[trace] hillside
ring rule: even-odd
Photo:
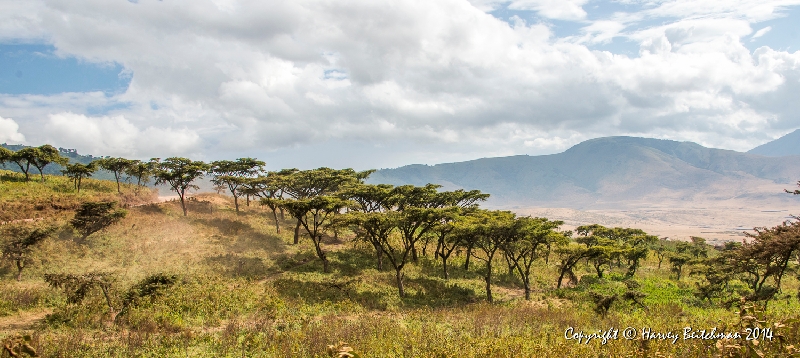
[[[532,206],[584,208],[615,208],[639,202],[647,202],[743,199],[760,200],[790,200],[779,189],[793,184],[800,176],[800,158],[772,158],[726,150],[707,148],[695,143],[632,137],[609,137],[585,141],[559,154],[536,156],[525,155],[495,158],[487,158],[464,162],[433,165],[411,165],[393,169],[380,170],[370,177],[371,183],[408,184],[421,185],[429,182],[443,185],[446,189],[475,188],[493,194],[489,204],[500,206]]]
[[[123,220],[81,241],[68,223],[71,215],[53,215],[31,224],[52,224],[57,231],[34,249],[20,281],[13,279],[16,270],[8,260],[0,262],[0,341],[9,346],[25,338],[41,357],[106,357],[129,356],[176,357],[310,357],[339,356],[335,346],[353,348],[364,357],[527,356],[587,357],[601,352],[610,356],[642,356],[641,345],[617,338],[601,344],[600,339],[578,343],[575,337],[565,338],[564,331],[572,329],[595,333],[598,327],[644,326],[680,332],[685,325],[703,328],[740,321],[738,310],[713,306],[695,296],[696,277],[675,278],[652,254],[636,273],[640,304],[619,300],[601,317],[590,300],[598,293],[621,296],[629,291],[623,268],[608,267],[607,278],[595,277],[593,268],[585,264],[575,271],[581,279],[568,287],[555,288],[559,260],[536,260],[534,267],[534,296],[524,301],[520,281],[496,258],[495,279],[496,303],[485,302],[484,265],[475,260],[468,268],[463,253],[454,254],[449,278],[442,278],[440,263],[431,252],[422,251],[418,262],[410,262],[404,274],[408,296],[400,297],[393,286],[395,272],[389,268],[375,269],[373,248],[347,232],[324,240],[333,271],[325,274],[308,238],[291,245],[293,220],[280,220],[281,234],[276,233],[265,207],[245,205],[238,216],[233,210],[231,197],[203,193],[190,202],[189,216],[183,216],[177,201],[130,207]],[[97,181],[78,194],[64,189],[59,177],[48,177],[46,183],[3,181],[32,199],[42,192],[64,194],[78,201],[113,196],[113,183]],[[719,350],[718,340],[653,340],[645,347],[666,356],[700,357]],[[102,278],[110,294],[89,285],[80,295],[46,284],[47,274]],[[775,300],[764,320],[777,323],[797,310],[797,301],[788,299],[799,285],[793,275],[786,275],[786,299]],[[786,340],[765,341],[758,347],[771,355],[798,341],[796,323],[776,331]],[[50,200],[45,194],[38,199],[45,206]],[[79,297],[80,304],[70,304],[70,297]],[[10,191],[0,191],[0,199],[6,199]]]
[[[800,155],[800,129],[798,129],[777,139],[759,146],[748,151],[748,153],[772,157],[791,156]]]

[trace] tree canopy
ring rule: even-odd
[[[187,210],[185,200],[186,191],[189,189],[197,189],[198,186],[191,183],[200,178],[210,169],[211,166],[201,161],[193,161],[187,158],[179,157],[171,157],[162,161],[157,158],[153,158],[154,166],[153,177],[154,175],[156,184],[166,184],[170,186],[171,190],[175,191],[179,197],[184,216],[187,216]]]

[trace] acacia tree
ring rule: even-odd
[[[487,299],[488,302],[493,302],[493,297],[491,289],[493,262],[496,253],[506,247],[509,242],[516,238],[515,215],[507,211],[493,211],[481,210],[472,215],[474,222],[471,229],[472,233],[471,238],[474,242],[474,247],[480,250],[482,254],[473,252],[473,257],[480,260],[484,261],[486,270],[484,275]]]
[[[467,238],[470,233],[468,230],[458,230],[465,219],[465,211],[459,208],[452,211],[446,212],[432,230],[432,234],[436,236],[437,240],[437,246],[435,252],[435,257],[441,259],[442,263],[443,276],[445,280],[449,279],[448,264],[449,259],[455,250],[461,246],[463,242],[468,242]]]
[[[248,179],[253,177],[263,170],[265,162],[257,160],[253,158],[239,158],[235,161],[225,160],[215,161],[211,163],[210,169],[209,173],[215,177],[211,181],[217,185],[226,185],[234,198],[235,210],[239,214],[239,207],[238,198],[241,194],[240,188],[246,183]]]
[[[629,278],[634,276],[640,265],[641,260],[647,257],[651,246],[659,239],[655,236],[649,235],[640,229],[624,228],[617,227],[609,228],[597,224],[581,226],[575,230],[579,235],[576,241],[584,244],[588,247],[587,259],[593,266],[599,278],[602,278],[605,270],[610,268],[615,261],[618,267],[622,265],[622,259],[626,260],[628,267],[625,276]]]
[[[89,235],[106,228],[124,218],[128,213],[122,209],[116,209],[116,202],[84,202],[76,212],[75,216],[70,221],[71,226],[77,230],[82,236],[80,241],[84,241]]]
[[[308,234],[314,245],[317,256],[323,263],[323,272],[327,273],[330,272],[327,254],[322,247],[322,241],[325,227],[330,223],[329,218],[336,212],[347,206],[348,202],[337,197],[331,196],[316,196],[309,199],[290,200],[276,199],[267,199],[270,200],[278,200],[280,205],[299,221]]]
[[[575,229],[579,236],[576,241],[583,244],[587,247],[587,252],[586,256],[587,260],[595,269],[598,278],[603,278],[603,274],[607,267],[610,267],[612,261],[620,256],[622,251],[617,240],[613,236],[610,230],[600,225],[581,226]]]
[[[71,179],[72,179],[74,187],[80,193],[81,183],[83,178],[90,177],[97,169],[94,162],[92,162],[88,164],[75,163],[71,164],[67,164],[65,169],[61,172],[66,176]]]
[[[17,165],[24,174],[26,182],[30,180],[29,175],[30,167],[35,161],[35,159],[38,154],[36,148],[32,147],[26,147],[12,153],[8,160]]]
[[[106,272],[91,272],[79,275],[73,274],[45,274],[44,279],[51,287],[61,289],[67,294],[67,303],[75,305],[80,304],[89,292],[95,287],[100,288],[105,299],[106,304],[109,310],[109,321],[114,322],[118,313],[113,302],[111,290],[115,280],[112,275]]]
[[[454,223],[461,218],[467,213],[471,212],[478,208],[478,203],[486,200],[491,195],[482,193],[478,190],[465,191],[461,189],[452,191],[439,192],[434,199],[434,207],[445,208],[449,207],[455,210],[446,210],[432,230],[432,236],[436,237],[437,244],[434,256],[440,258],[443,263],[443,270],[444,278],[447,279],[449,275],[447,271],[447,261],[452,254],[464,241],[457,237],[449,237],[455,227]],[[425,253],[425,246],[423,246],[423,256]]]
[[[153,173],[154,163],[150,162],[145,162],[138,160],[132,160],[129,166],[123,170],[127,176],[132,177],[137,179],[137,186],[141,187],[148,183]]]
[[[274,222],[276,233],[280,234],[280,226],[277,214],[278,210],[284,210],[273,200],[264,200],[267,199],[282,199],[285,188],[285,181],[288,176],[298,171],[297,169],[284,169],[276,172],[272,171],[268,172],[266,176],[260,175],[255,178],[247,178],[243,184],[239,191],[245,194],[249,194],[261,198],[260,204],[268,206],[271,210]]]
[[[67,164],[69,160],[68,158],[61,156],[59,150],[48,144],[46,144],[33,149],[35,149],[31,164],[39,170],[42,182],[44,182],[44,168],[51,163],[61,164],[62,166]]]
[[[417,243],[427,238],[433,227],[441,220],[443,212],[442,208],[443,198],[444,194],[437,191],[442,186],[433,184],[428,184],[423,187],[419,187],[411,185],[404,185],[393,188],[393,205],[397,211],[403,214],[398,222],[398,228],[403,238],[408,244],[411,255],[411,260],[416,263],[418,259],[417,250]]]
[[[135,162],[132,160],[119,157],[106,157],[108,158],[98,159],[97,162],[100,168],[110,171],[114,174],[115,180],[117,185],[118,193],[121,194],[120,181],[121,177]]]
[[[560,262],[558,266],[559,272],[559,276],[557,280],[557,288],[561,288],[564,278],[568,277],[571,284],[577,284],[578,279],[574,272],[574,268],[578,263],[589,255],[589,250],[583,245],[567,240],[561,242],[559,246],[555,250],[560,259]]]
[[[386,258],[395,270],[395,277],[399,295],[405,298],[405,292],[403,280],[403,270],[411,258],[415,246],[431,229],[441,216],[444,209],[434,207],[438,186],[432,185],[421,187],[408,185],[400,187],[378,186],[366,186],[362,188],[351,188],[344,191],[355,202],[354,211],[346,215],[345,220],[349,219],[359,227],[353,231],[372,242],[381,258]],[[384,261],[379,261],[380,266]]]
[[[0,249],[2,252],[2,257],[13,262],[17,269],[16,281],[21,281],[23,268],[25,268],[26,260],[36,245],[52,235],[55,230],[55,226],[44,226],[36,227],[28,225],[12,224],[3,228],[2,234],[7,240]]]
[[[545,218],[537,218],[524,217],[516,219],[515,227],[516,233],[516,238],[508,242],[504,248],[504,250],[513,263],[522,280],[525,294],[525,299],[530,301],[531,285],[530,287],[531,268],[534,261],[543,256],[542,249],[549,250],[552,244],[568,240],[566,236],[556,230],[563,224],[563,221],[551,221]]]
[[[10,161],[11,158],[14,152],[4,147],[0,146],[0,165],[2,165],[5,169],[5,166],[6,162]]]
[[[751,300],[769,300],[780,290],[783,277],[792,260],[797,260],[796,256],[800,251],[800,221],[786,222],[772,228],[755,228],[755,234],[748,233],[749,237],[753,238],[752,242],[744,244],[733,252],[735,257],[734,262],[741,263],[736,265],[743,271],[748,273],[752,276],[748,281],[752,291]]]
[[[170,157],[161,162],[157,157],[151,160],[154,164],[154,170],[153,175],[155,178],[155,185],[166,184],[170,186],[171,190],[175,191],[179,196],[184,216],[187,216],[187,210],[185,202],[186,189],[198,189],[199,187],[191,183],[195,180],[203,177],[203,175],[211,166],[201,161],[193,161],[189,159],[180,157]]]
[[[333,195],[346,186],[363,181],[373,170],[361,172],[357,172],[352,169],[335,170],[330,168],[323,167],[318,169],[298,171],[295,171],[285,176],[281,182],[283,186],[283,192],[287,197],[282,200],[306,200],[318,196],[324,196]],[[299,236],[302,219],[292,215],[297,221],[294,234],[294,244],[299,244]],[[278,203],[280,202],[269,199],[264,202],[266,203],[272,202]]]

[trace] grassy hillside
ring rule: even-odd
[[[349,233],[325,239],[333,272],[325,275],[308,239],[291,246],[293,221],[281,221],[282,234],[276,234],[267,209],[247,205],[239,215],[233,213],[230,197],[202,194],[189,201],[189,217],[184,217],[177,202],[129,207],[126,218],[80,244],[67,224],[69,210],[42,209],[45,218],[59,227],[55,235],[37,247],[21,281],[14,280],[14,268],[7,264],[0,271],[0,340],[7,342],[18,335],[31,334],[30,345],[45,357],[325,357],[329,346],[345,342],[363,357],[579,357],[662,356],[705,357],[732,350],[731,345],[761,349],[769,356],[790,352],[789,344],[800,348],[800,324],[788,322],[784,328],[772,325],[797,314],[800,305],[795,297],[799,282],[788,274],[783,292],[771,303],[762,323],[784,337],[757,343],[741,339],[728,342],[715,339],[642,340],[640,332],[632,341],[619,337],[604,344],[598,339],[580,343],[564,336],[569,328],[589,334],[610,328],[682,332],[685,327],[731,332],[745,329],[750,324],[737,309],[724,309],[701,300],[694,294],[696,277],[691,276],[678,280],[670,276],[666,262],[661,269],[655,257],[648,257],[637,275],[646,309],[625,300],[615,303],[605,318],[595,313],[590,293],[623,294],[627,288],[618,269],[598,280],[587,265],[575,272],[582,278],[576,287],[555,289],[557,257],[536,262],[533,301],[523,301],[520,279],[507,273],[502,260],[496,263],[496,304],[484,301],[483,267],[477,259],[465,270],[463,254],[453,259],[449,281],[442,278],[441,265],[430,253],[405,270],[407,298],[400,298],[394,285],[394,271],[374,269],[374,252],[367,244],[352,241]],[[107,189],[114,183],[95,182],[79,195],[68,190],[53,176],[45,184],[2,181],[1,200],[7,204],[26,198],[26,208],[51,207],[51,201],[76,203],[88,199],[126,199]],[[107,302],[100,289],[89,289],[81,304],[70,304],[64,291],[47,286],[44,274],[101,272],[109,276],[109,302],[118,310],[127,303],[127,310],[111,323]],[[171,285],[149,286],[155,294],[143,295],[137,284],[157,274],[175,278]]]
[[[83,180],[81,193],[77,192],[69,178],[61,176],[53,176],[47,175],[44,184],[38,180],[27,182],[22,174],[6,170],[0,170],[0,215],[0,222],[28,219],[59,217],[71,214],[83,201],[119,201],[122,206],[136,205],[154,200],[154,192],[148,188],[138,188],[134,185],[124,184],[123,196],[118,195],[115,182],[89,178]]]

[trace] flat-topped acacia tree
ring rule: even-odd
[[[145,162],[138,160],[132,160],[129,166],[124,170],[125,174],[129,176],[137,179],[137,186],[141,187],[150,181],[150,177],[152,176],[154,167],[154,163],[150,162]]]
[[[277,205],[278,202],[268,199],[283,199],[288,176],[298,171],[298,169],[292,169],[285,169],[278,171],[272,171],[254,178],[247,178],[242,186],[239,190],[242,194],[251,195],[261,198],[260,204],[268,206],[272,212],[276,233],[280,234],[281,232],[277,213],[279,209],[283,213],[282,208]],[[283,214],[281,215],[281,219],[283,219]]]
[[[211,181],[216,185],[226,185],[234,198],[235,210],[239,214],[239,206],[238,197],[243,193],[238,189],[245,185],[248,179],[257,176],[263,169],[265,162],[257,160],[253,158],[239,158],[234,161],[226,160],[215,161],[210,164],[210,169],[209,173],[215,177]]]
[[[65,165],[69,162],[68,158],[61,156],[59,150],[48,144],[46,144],[35,148],[35,153],[32,164],[39,170],[42,183],[45,180],[43,171],[46,166],[52,163],[63,165]]]
[[[185,202],[186,189],[199,189],[197,185],[192,184],[193,181],[200,178],[210,169],[210,165],[200,161],[193,161],[187,158],[179,157],[171,157],[162,161],[158,158],[151,159],[154,164],[153,176],[155,177],[155,185],[166,184],[170,186],[179,196],[184,216],[187,216],[187,210]]]
[[[53,226],[35,226],[23,224],[11,224],[4,227],[0,233],[7,239],[0,248],[0,252],[4,258],[13,262],[17,268],[17,273],[16,280],[21,282],[22,272],[26,265],[26,261],[35,246],[53,234],[56,228]]]
[[[307,232],[315,247],[315,251],[318,257],[323,262],[323,272],[330,273],[329,262],[326,252],[322,249],[322,241],[325,227],[330,223],[329,218],[347,206],[350,202],[334,196],[316,196],[310,199],[288,200],[283,200],[280,205],[295,218],[297,218],[301,225]]]
[[[505,244],[504,250],[508,258],[513,262],[513,266],[517,271],[523,283],[525,299],[530,301],[531,295],[531,287],[530,283],[531,275],[531,269],[533,262],[549,253],[549,251],[554,244],[568,240],[567,236],[557,230],[563,223],[563,221],[553,221],[543,218],[520,217],[516,219],[517,238]]]
[[[14,152],[13,151],[8,160],[9,161],[14,163],[18,166],[25,176],[26,182],[30,180],[29,175],[31,165],[35,162],[35,157],[37,156],[37,152],[36,148],[32,147],[27,147]]]
[[[129,159],[118,157],[109,157],[107,158],[99,159],[96,161],[100,168],[107,170],[113,173],[116,181],[118,193],[121,194],[120,182],[121,176],[133,166],[135,162]]]
[[[352,184],[362,182],[375,170],[370,170],[359,172],[349,168],[339,170],[323,167],[318,169],[297,171],[285,176],[282,181],[283,188],[283,192],[287,197],[281,201],[265,200],[262,202],[266,203],[275,202],[280,207],[285,207],[279,203],[294,200],[305,200],[319,196],[327,196],[332,195]],[[295,229],[294,240],[294,244],[299,244],[299,232],[302,225],[302,219],[293,215],[297,222]]]
[[[41,181],[44,182],[44,168],[53,162],[61,165],[65,165],[69,162],[68,158],[61,156],[59,150],[48,144],[37,147],[26,147],[14,152],[7,150],[0,154],[0,161],[5,162],[12,162],[16,164],[25,175],[26,181],[30,180],[29,175],[31,166],[38,169],[41,177]]]
[[[94,162],[87,164],[75,163],[71,164],[67,164],[65,169],[61,172],[66,176],[71,179],[72,179],[74,186],[78,193],[80,192],[81,184],[83,178],[90,177],[97,169]]]
[[[4,168],[6,163],[10,161],[12,156],[14,152],[4,147],[0,147],[0,163]]]

